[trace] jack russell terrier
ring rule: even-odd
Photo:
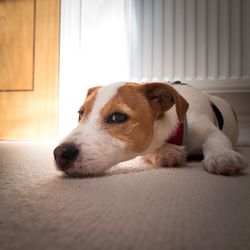
[[[139,156],[156,166],[173,167],[184,165],[188,155],[203,154],[203,166],[210,173],[226,175],[236,175],[244,168],[246,164],[242,157],[233,148],[237,141],[239,131],[236,116],[230,105],[222,99],[205,93],[189,85],[178,82],[172,84],[156,82],[152,83],[136,83],[120,82],[101,87],[95,87],[88,90],[86,99],[79,111],[79,124],[61,143],[54,151],[55,162],[59,169],[72,176],[77,176],[95,174],[100,174],[112,166]],[[187,139],[183,138],[185,133]]]

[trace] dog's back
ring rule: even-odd
[[[237,142],[239,131],[238,124],[236,115],[232,107],[223,99],[219,97],[215,96],[209,95],[200,90],[189,85],[174,85],[173,87],[188,101],[189,105],[189,109],[187,113],[188,127],[188,143],[187,147],[189,154],[200,153],[202,146],[209,133],[214,131],[215,127],[219,127],[219,122],[223,123],[221,127],[222,132],[228,137],[234,146]],[[214,127],[211,127],[211,121],[213,125],[214,123]]]

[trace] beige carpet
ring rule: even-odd
[[[233,177],[216,176],[205,172],[199,163],[189,163],[184,168],[166,169],[155,169],[136,173],[135,167],[125,174],[118,174],[116,169],[107,175],[100,177],[80,179],[65,178],[54,169],[52,157],[53,144],[43,143],[0,143],[0,249],[50,250],[65,249],[84,249],[88,250],[97,249],[107,250],[118,249],[147,249],[153,250],[157,249],[224,250],[250,250],[250,172],[247,168],[244,175]],[[250,149],[242,147],[241,152],[247,157],[250,164]],[[139,160],[128,165],[140,165]]]

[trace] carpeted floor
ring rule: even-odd
[[[127,165],[135,166],[127,170],[125,174],[119,174],[119,170],[115,169],[101,177],[78,179],[66,178],[56,171],[53,165],[52,154],[53,145],[46,143],[3,143],[0,146],[0,250],[14,249],[37,250],[43,249],[50,250],[64,249],[85,250],[100,249],[104,250],[141,249],[155,250],[159,249],[222,250],[237,250],[250,249],[250,172],[248,167],[243,175],[235,177],[216,176],[205,172],[198,162],[190,162],[184,168],[165,169],[154,169],[140,172],[136,167],[141,166],[139,161],[131,162]],[[241,152],[250,161],[250,148],[241,148]]]

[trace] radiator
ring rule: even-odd
[[[250,0],[131,0],[127,7],[128,15],[128,34],[130,57],[130,78],[134,81],[172,81],[176,80],[187,81],[192,81],[197,85],[205,88],[222,89],[245,91],[250,91]]]

